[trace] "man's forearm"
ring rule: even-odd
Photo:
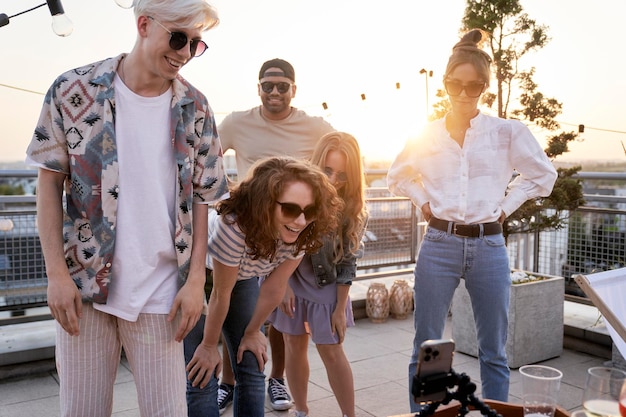
[[[42,169],[39,170],[37,193],[37,219],[39,236],[45,261],[47,274],[50,279],[54,279],[60,275],[68,275],[68,269],[65,260],[63,238],[63,209],[62,204],[63,182],[66,175]]]

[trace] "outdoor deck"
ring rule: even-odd
[[[411,351],[413,331],[411,317],[403,320],[388,319],[385,323],[375,324],[366,318],[358,319],[355,327],[349,329],[344,346],[354,374],[357,415],[363,417],[382,417],[408,413],[408,387],[407,366]],[[570,333],[569,343],[561,356],[542,363],[561,369],[564,374],[559,401],[559,405],[569,411],[580,408],[586,370],[590,367],[601,365],[609,360],[610,348],[606,347],[607,333],[594,308],[566,302],[565,309],[565,334]],[[0,417],[59,416],[59,387],[53,360],[49,359],[43,361],[0,367]],[[311,368],[309,391],[310,416],[327,417],[340,416],[339,410],[327,380],[324,368],[312,343],[308,351]],[[128,363],[123,359],[120,365],[116,383],[113,417],[138,417],[136,391]],[[454,358],[454,370],[459,373],[466,373],[477,384],[480,395],[480,379],[477,359],[457,352]],[[509,402],[520,403],[520,386],[518,370],[512,370]],[[369,283],[356,281],[351,292],[357,315],[359,302],[363,300]],[[411,279],[410,274],[379,279],[389,288],[394,279]],[[272,411],[266,402],[266,416],[288,417],[289,413]],[[445,336],[451,335],[449,324]],[[231,416],[232,412],[228,411],[223,416]],[[593,354],[583,351],[598,352]]]

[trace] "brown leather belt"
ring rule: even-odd
[[[482,230],[482,235],[493,235],[502,233],[502,226],[499,222],[495,222],[476,224],[462,224],[443,220],[433,217],[432,216],[428,224],[433,228],[453,234],[457,236],[466,237],[473,237],[471,238],[481,237],[481,228]]]

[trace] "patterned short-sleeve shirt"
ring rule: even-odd
[[[42,168],[66,174],[63,236],[66,261],[71,276],[80,290],[84,300],[105,304],[107,298],[114,250],[117,207],[117,197],[120,193],[118,159],[115,132],[115,91],[113,82],[118,64],[125,55],[118,56],[66,72],[57,78],[47,92],[37,126],[27,152],[29,162]],[[176,203],[177,211],[174,243],[177,252],[180,286],[188,276],[192,242],[192,203],[206,203],[216,200],[227,192],[227,184],[223,166],[222,152],[213,113],[204,95],[179,75],[172,83],[173,94],[170,115],[170,135],[178,170],[176,182]]]

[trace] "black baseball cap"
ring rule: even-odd
[[[259,80],[267,76],[283,76],[289,79],[295,83],[295,72],[293,66],[288,62],[282,59],[276,58],[264,62],[259,72]],[[277,68],[281,70],[282,74],[277,71],[273,71],[270,73],[265,74],[269,68]]]

